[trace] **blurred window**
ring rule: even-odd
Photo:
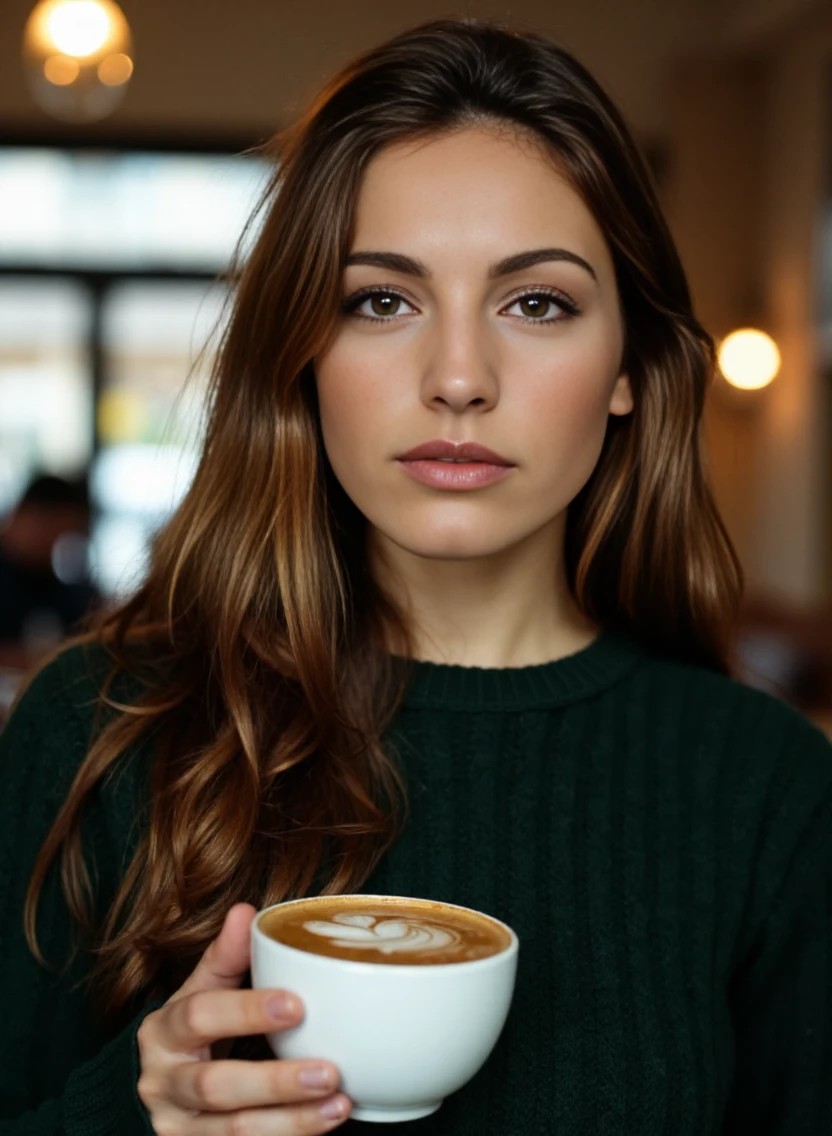
[[[89,470],[94,516],[91,547],[95,582],[106,595],[123,595],[139,582],[146,567],[149,539],[179,502],[192,477],[201,441],[205,390],[212,359],[212,333],[220,331],[225,290],[216,280],[225,270],[270,174],[269,163],[253,155],[136,152],[88,147],[82,150],[17,146],[0,148],[0,519],[35,472],[74,477]]]
[[[90,364],[88,343],[92,311],[87,290],[76,281],[64,279],[3,278],[0,274],[0,517],[14,504],[35,469],[71,479],[81,474],[91,461],[93,445],[93,418],[89,379]]]
[[[99,584],[109,594],[128,592],[144,570],[149,538],[180,501],[192,478],[201,442],[212,333],[219,327],[225,293],[219,285],[207,288],[202,283],[163,283],[127,282],[113,287],[108,293],[103,308],[104,383],[98,404],[98,435],[100,443],[92,469],[92,496],[98,515],[93,534],[93,548]]]
[[[224,268],[265,183],[266,164],[252,157],[234,156],[71,151],[30,148],[0,148],[0,263],[97,268],[158,267],[215,271]]]

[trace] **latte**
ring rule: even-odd
[[[261,917],[258,926],[265,935],[291,947],[310,953],[350,960],[399,965],[433,965],[466,962],[499,954],[511,945],[511,935],[501,924],[483,914],[436,901],[354,896],[344,897],[328,896],[313,898],[272,908]]]

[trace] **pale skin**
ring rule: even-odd
[[[368,288],[359,310],[342,314],[333,341],[315,363],[324,443],[336,476],[369,522],[371,567],[413,619],[417,658],[486,668],[532,665],[572,654],[594,640],[598,630],[578,612],[565,584],[563,540],[567,506],[588,479],[599,457],[609,415],[627,415],[633,407],[629,378],[622,372],[623,330],[612,260],[602,234],[583,202],[540,148],[503,130],[479,127],[384,150],[370,163],[359,193],[352,256],[383,252],[411,258],[419,272],[354,262],[344,270],[343,299]],[[230,910],[222,930],[179,992],[144,1020],[138,1034],[141,1074],[137,1088],[158,1136],[293,1136],[331,1131],[349,1117],[350,1100],[338,1090],[339,1070],[325,1061],[228,1061],[230,1039],[292,1027],[302,1019],[303,1006],[291,991],[238,989],[249,966],[249,934],[255,908],[241,903]],[[415,482],[396,456],[434,438],[481,443],[514,464],[504,480],[476,490],[442,490]],[[541,249],[560,251],[526,267],[496,272],[507,258]],[[303,1072],[323,1075],[318,1087],[302,1084]],[[337,1116],[323,1116],[321,1107],[341,1108]],[[359,318],[377,309],[377,323]]]
[[[573,604],[565,580],[563,542],[567,507],[588,479],[599,457],[609,416],[629,414],[633,405],[629,377],[622,372],[623,329],[613,264],[604,236],[586,206],[541,147],[504,129],[480,127],[386,149],[370,164],[360,192],[351,256],[359,261],[374,253],[394,253],[418,263],[420,274],[363,263],[348,264],[344,276],[344,300],[368,289],[356,310],[343,315],[333,342],[314,363],[326,454],[340,483],[369,522],[371,563],[378,577],[413,618],[418,659],[480,667],[515,667],[552,661],[585,647],[598,633]],[[404,471],[396,456],[435,438],[480,443],[516,463],[507,479],[475,491],[452,491],[423,486]],[[558,250],[556,258],[494,276],[502,261],[535,250]]]

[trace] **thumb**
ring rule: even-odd
[[[251,904],[237,904],[230,908],[219,935],[211,942],[194,970],[176,994],[172,997],[171,1001],[200,991],[238,987],[250,964],[250,928],[257,911]]]

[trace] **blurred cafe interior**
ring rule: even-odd
[[[254,148],[297,111],[331,71],[358,51],[419,20],[455,13],[502,19],[548,34],[589,66],[621,106],[646,154],[686,267],[700,317],[720,346],[720,368],[709,394],[703,448],[717,498],[746,573],[747,591],[739,649],[743,678],[796,704],[832,733],[832,3],[828,0],[490,0],[401,4],[372,0],[320,0],[312,6],[279,0],[42,0],[3,0],[0,10],[0,722],[27,668],[56,646],[88,608],[126,595],[142,577],[150,538],[187,488],[200,442],[203,389],[223,317],[223,273],[268,170]]]

